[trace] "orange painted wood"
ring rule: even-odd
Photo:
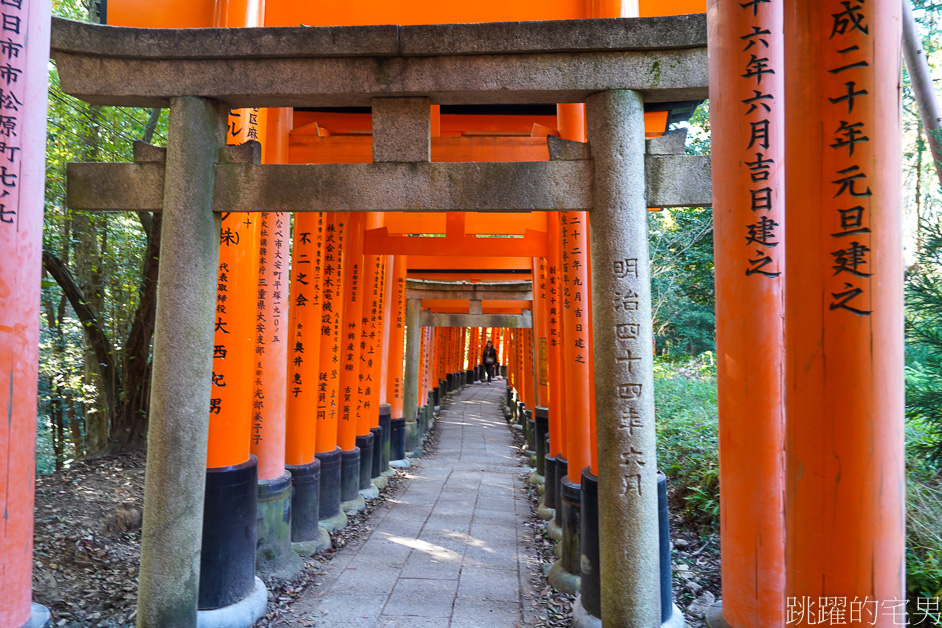
[[[407,259],[403,256],[393,256],[392,283],[392,301],[389,308],[390,322],[390,335],[387,365],[388,374],[387,401],[391,406],[392,418],[403,418],[403,399],[404,355],[406,303],[405,288]],[[419,400],[421,405],[424,401],[420,395]]]
[[[340,338],[344,305],[342,289],[344,270],[342,261],[345,244],[345,226],[349,216],[344,213],[325,214],[325,228],[323,261],[321,285],[322,311],[321,337],[318,358],[319,371],[316,440],[316,453],[332,453],[338,445],[338,427],[340,407],[340,374],[341,352]],[[320,392],[324,392],[324,398],[320,399]]]
[[[325,263],[323,258],[325,229],[328,218],[324,213],[295,214],[292,254],[291,290],[289,306],[289,346],[287,367],[286,462],[291,465],[303,465],[313,462],[316,450],[317,409],[328,401],[326,387],[321,387],[319,362],[322,337],[322,273]]]
[[[565,423],[569,482],[580,485],[582,470],[591,464],[591,449],[595,449],[595,443],[591,441],[591,403],[592,392],[589,365],[592,356],[589,333],[591,325],[591,298],[588,259],[588,222],[586,212],[564,212],[560,217],[562,253],[562,315],[565,341],[563,345],[564,377],[566,392]],[[558,105],[562,138],[585,142],[585,105]]]
[[[548,301],[550,390],[549,418],[550,448],[549,454],[553,457],[566,454],[565,442],[566,436],[564,427],[565,399],[566,394],[564,376],[562,308],[561,302],[562,290],[561,244],[559,222],[560,216],[554,212],[547,212],[545,216],[549,240],[548,266],[547,270],[548,292]]]
[[[215,10],[216,4],[215,0],[168,0],[158,3],[139,0],[113,0],[107,3],[107,20],[109,25],[155,28],[197,28],[214,26]]]
[[[431,160],[435,162],[541,161],[547,161],[549,157],[545,137],[476,136],[472,137],[432,137],[431,142]],[[336,136],[322,137],[312,134],[292,132],[290,150],[291,163],[369,163],[372,159],[372,136]]]
[[[709,18],[712,145],[714,169],[714,238],[716,286],[717,365],[723,595],[723,617],[732,626],[778,627],[784,625],[784,406],[783,402],[785,218],[784,161],[785,157],[783,4],[780,0],[752,7],[722,0],[711,0]],[[772,72],[749,76],[753,58],[763,58]]]
[[[257,336],[256,343],[254,382],[257,394],[262,398],[253,400],[250,452],[258,459],[258,476],[260,480],[280,478],[284,473],[286,450],[285,442],[286,436],[287,372],[286,368],[291,331],[288,324],[289,302],[290,214],[262,214],[259,256],[259,285],[256,327]],[[284,163],[287,159],[287,135],[291,118],[291,109],[271,109],[263,112],[266,117],[266,141],[263,153],[263,163]],[[309,441],[313,452],[313,437]]]
[[[533,257],[540,257],[546,254],[546,233],[541,231],[529,231],[521,238],[482,238],[475,235],[456,235],[448,234],[444,237],[428,238],[409,237],[402,235],[389,235],[384,228],[372,230],[366,234],[366,251],[371,254],[418,255],[429,256],[503,257],[527,255]]]
[[[343,261],[343,280],[341,292],[344,298],[344,307],[340,334],[341,356],[340,363],[338,444],[343,452],[354,449],[358,428],[356,412],[359,397],[358,388],[358,376],[361,352],[360,343],[360,328],[364,278],[363,267],[362,238],[365,216],[362,212],[350,213],[345,226]]]
[[[548,407],[549,401],[549,311],[547,267],[546,257],[538,257],[534,259],[533,292],[532,310],[535,333],[535,365],[536,395],[535,406]]]
[[[23,626],[30,618],[33,552],[34,494],[36,470],[37,399],[41,304],[43,204],[45,161],[50,2],[29,1],[21,3],[9,3],[3,7],[5,15],[19,20],[17,31],[4,33],[5,46],[14,53],[4,61],[16,82],[4,86],[6,103],[14,110],[5,112],[16,125],[5,139],[4,164],[5,184],[3,204],[0,210],[0,250],[5,258],[0,267],[0,470],[0,613],[0,626]]]
[[[258,269],[258,214],[235,215],[230,213],[222,222],[214,346],[213,381],[209,413],[210,417],[207,466],[211,468],[241,464],[249,459],[251,423],[251,409],[253,394],[253,372],[255,349],[256,288]]]
[[[702,13],[706,12],[707,0],[638,0],[639,11],[638,15],[641,17],[650,17],[698,13]]]
[[[266,24],[274,26],[296,26],[300,24],[315,26],[333,25],[412,24],[511,21],[543,19],[574,19],[583,17],[583,0],[553,0],[506,2],[499,0],[485,0],[471,4],[434,2],[430,0],[398,0],[386,2],[312,4],[297,3],[291,0],[266,0]]]
[[[379,425],[379,410],[381,382],[381,368],[384,364],[382,339],[385,291],[385,256],[367,255],[364,258],[364,274],[361,317],[361,340],[366,345],[359,354],[360,363],[358,388],[362,405],[358,420],[358,435],[369,435],[370,429]]]
[[[512,235],[522,235],[530,231],[546,231],[545,221],[541,212],[501,214],[498,220],[492,213],[467,212],[465,218],[465,234]],[[420,214],[401,212],[385,212],[383,215],[385,228],[388,234],[445,233],[445,212],[433,212]]]
[[[879,616],[862,615],[863,625],[891,626],[898,622],[882,601],[905,598],[904,555],[905,516],[903,386],[903,264],[901,244],[900,104],[899,100],[901,3],[889,0],[848,3],[832,1],[788,4],[785,11],[786,149],[786,238],[791,249],[786,262],[786,492],[786,595],[800,601],[834,595],[880,601]],[[786,623],[797,608],[786,604]],[[792,625],[809,625],[807,615]]]

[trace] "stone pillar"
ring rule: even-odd
[[[419,357],[421,326],[420,321],[421,301],[410,297],[407,301],[406,312],[406,360],[403,397],[403,415],[405,419],[406,445],[406,452],[413,452],[417,446],[416,411],[418,403],[419,385]]]
[[[213,173],[218,151],[223,145],[224,118],[211,101],[181,96],[171,101],[164,193],[161,258],[155,330],[147,468],[146,473],[137,622],[140,627],[195,626],[198,587],[211,380],[212,371],[215,304],[207,295],[214,295],[217,286],[220,222],[212,213]]]
[[[602,620],[607,627],[653,628],[660,625],[658,530],[650,285],[645,194],[643,101],[638,93],[626,90],[595,93],[587,99],[588,137],[595,166],[594,207],[590,215],[594,339],[599,477],[599,517]]]
[[[829,0],[817,3],[795,3],[785,11],[786,57],[786,238],[791,247],[785,268],[786,406],[785,559],[786,566],[785,623],[806,626],[830,611],[825,604],[865,600],[858,622],[863,625],[889,626],[905,622],[892,600],[905,600],[905,533],[903,289],[899,104],[901,3],[895,0],[852,2]]]
[[[0,247],[5,260],[0,266],[0,419],[0,506],[4,521],[0,528],[0,621],[2,626],[42,625],[49,617],[48,611],[37,604],[31,606],[31,584],[32,580],[36,418],[44,187],[50,5],[49,0],[26,0],[3,6],[4,19],[16,20],[17,30],[5,29],[4,37],[11,52],[5,61],[10,75],[19,79],[4,85],[5,100],[24,104],[3,109],[10,127],[0,159],[5,177],[4,197],[0,206]]]

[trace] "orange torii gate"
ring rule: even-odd
[[[375,134],[372,145],[373,163],[283,165],[221,164],[211,168],[214,172],[211,191],[213,210],[221,212],[240,212],[264,206],[273,206],[285,211],[386,211],[408,208],[430,211],[500,211],[515,210],[534,211],[559,210],[604,212],[602,206],[592,200],[605,185],[604,180],[596,178],[594,186],[588,185],[593,165],[584,143],[568,142],[547,135],[549,160],[517,162],[429,162],[431,126],[429,100],[409,96],[398,99],[366,98],[373,105],[374,129],[396,129],[395,141],[387,134]],[[577,48],[565,53],[555,52],[548,57],[541,51],[537,56],[526,52],[513,56],[517,62],[524,61],[512,83],[519,86],[521,80],[538,81],[515,96],[513,90],[500,89],[501,99],[528,101],[537,98],[550,101],[584,97],[603,87],[611,87],[611,81],[628,86],[638,85],[650,94],[658,94],[662,100],[695,97],[701,92],[705,77],[701,47],[672,49],[656,48],[639,56],[636,50],[641,41],[622,44],[623,48],[613,56],[599,57],[594,50],[577,52]],[[602,614],[623,618],[627,623],[636,623],[636,617],[661,617],[661,601],[657,593],[659,585],[657,550],[658,529],[655,498],[654,507],[645,507],[648,514],[630,523],[633,530],[643,530],[647,542],[639,542],[639,551],[649,552],[654,558],[645,564],[655,566],[655,572],[645,567],[635,573],[646,586],[639,587],[637,595],[624,596],[613,594],[622,587],[613,581],[612,595],[602,597]],[[291,86],[283,94],[267,93],[260,85],[252,85],[254,75],[245,68],[238,71],[236,80],[245,83],[237,90],[250,96],[224,96],[231,106],[254,106],[332,103],[358,105],[365,98],[355,92],[345,93],[347,82],[332,84],[319,82],[318,91],[290,94],[296,90]],[[155,97],[159,103],[168,98],[184,107],[195,107],[194,116],[201,106],[194,100],[171,96],[143,96],[139,93],[154,94],[152,85],[146,88],[130,85],[103,85],[99,74],[94,82],[83,85],[73,84],[74,80],[89,76],[87,69],[76,73],[70,71],[70,62],[83,63],[81,54],[67,48],[57,55],[66,88],[91,100],[97,100],[89,91],[101,93],[107,101],[119,103],[124,100],[123,93],[138,103]],[[146,182],[138,176],[140,169],[106,165],[112,186],[104,197],[112,207],[143,209],[141,199],[147,197]],[[173,60],[156,62],[177,64],[200,63],[200,69],[195,71],[203,77],[198,86],[181,84],[178,78],[193,75],[191,70],[181,67],[171,73],[175,78],[172,84],[158,87],[158,91],[199,93],[213,98],[205,89],[213,86],[212,59],[197,60],[177,42],[173,47],[181,56]],[[651,165],[649,175],[664,181],[677,177],[694,182],[703,180],[704,159],[675,156],[654,156],[646,158]],[[655,183],[649,186],[651,190],[647,205],[688,205],[709,202],[708,186],[688,186],[684,191]],[[579,55],[590,55],[594,70],[586,75],[584,69],[572,74],[572,84],[559,86],[557,78],[541,85],[540,72],[525,64],[542,62],[578,64]],[[82,189],[96,188],[103,183],[96,172],[105,172],[94,164],[73,168],[74,181],[72,201],[75,207],[97,204],[102,196],[97,193],[93,199],[81,193]],[[687,68],[691,76],[645,83],[644,74],[631,71],[630,66],[638,64],[678,63]],[[147,589],[147,582],[165,567],[157,567],[149,572],[150,564],[145,561],[147,568],[142,573],[142,588],[149,596],[142,596],[142,614],[155,613],[160,616],[166,603],[160,599],[166,592]],[[618,108],[622,113],[631,112],[632,135],[638,142],[632,150],[639,150],[635,166],[643,179],[645,161],[643,139],[645,135],[643,113],[640,107]],[[284,36],[292,37],[292,29],[281,30],[279,45],[291,51],[290,58],[317,64],[320,57],[298,57],[299,52],[312,45],[308,28],[297,31],[304,39],[284,40]],[[683,17],[668,23],[661,21],[650,24],[674,38],[697,38],[697,22]],[[225,36],[249,37],[244,41],[233,40],[226,46],[227,52],[235,54],[226,62],[239,64],[245,53],[238,53],[239,45],[256,52],[261,42],[250,40],[259,30],[252,29],[241,32],[218,31]],[[638,478],[633,490],[646,502],[656,495],[654,470],[652,466],[631,471]],[[468,99],[486,99],[490,87],[484,82],[464,88],[470,95],[459,96],[457,91],[446,97],[440,87],[433,90],[431,96],[446,103]],[[572,27],[585,28],[590,23],[568,22],[564,31],[554,30],[553,22],[546,22],[548,42],[552,41],[553,50],[560,50],[560,34],[578,35]],[[414,76],[424,82],[429,80],[429,74],[440,76],[428,84],[447,85],[441,80],[452,74],[446,68],[454,56],[441,57],[446,64],[439,69],[424,67]],[[515,348],[520,356],[513,374],[516,379],[532,364],[532,348],[524,348],[518,342]],[[605,560],[611,559],[620,564],[627,559],[614,554],[602,554],[603,589],[605,569],[612,569],[612,573],[630,574],[631,568],[628,563],[606,568]],[[116,53],[125,44],[135,47],[134,59],[142,59],[140,45],[119,39],[122,29],[112,29],[108,44],[117,46]],[[603,521],[602,540],[621,538],[624,533],[616,531],[629,523],[623,518],[613,520],[607,531]],[[613,465],[608,477],[615,478],[626,473],[627,462],[615,455],[605,460]],[[533,383],[528,379],[520,379],[519,384],[526,400],[533,404]],[[610,497],[620,502],[629,496],[616,483],[609,486]],[[411,57],[401,57],[408,60],[397,89],[408,89]],[[489,55],[472,54],[467,58],[476,64],[484,62],[483,71],[488,72]],[[468,42],[479,41],[481,36],[472,29],[492,28],[488,25],[469,26]],[[591,29],[618,27],[616,22],[592,22]],[[422,39],[439,37],[433,33],[426,35],[425,30],[432,27],[417,27],[416,33]],[[153,522],[145,522],[145,545],[149,545]],[[276,57],[267,57],[265,64],[278,74]],[[169,155],[163,178],[166,183],[174,180],[169,174],[171,162]],[[408,31],[401,27],[388,33],[398,40]],[[383,41],[383,29],[373,32],[373,45]],[[453,35],[448,46],[461,46],[462,36]],[[160,557],[150,553],[148,560],[159,561],[171,556],[165,551]],[[125,63],[138,61],[122,58],[119,54],[105,58]],[[532,251],[526,259],[526,273],[532,273]],[[158,383],[163,376],[155,372],[155,391],[166,389]],[[424,49],[421,63],[437,58]],[[350,57],[352,65],[350,71],[355,72],[360,61],[358,57]],[[134,191],[133,198],[113,192],[121,189]],[[617,59],[618,63],[592,78],[593,74]],[[411,413],[414,406],[405,399],[403,413]],[[413,176],[417,169],[442,174]],[[290,82],[292,76],[307,75],[307,71],[296,74],[280,74]],[[619,37],[632,37],[632,31],[618,30]],[[648,416],[645,429],[653,429],[653,416]],[[391,97],[397,95],[386,86],[381,91]],[[541,183],[522,187],[519,183],[527,180]],[[631,398],[621,395],[617,403],[631,402]],[[161,76],[152,72],[137,73],[131,75]],[[199,137],[201,132],[190,129],[188,135]],[[94,37],[94,27],[82,37]],[[645,214],[645,202],[635,208]],[[167,456],[181,455],[182,451],[166,452]],[[174,212],[165,210],[165,219],[170,219]],[[445,346],[439,346],[439,356],[444,357]],[[231,84],[227,83],[220,87],[231,92]],[[694,29],[692,34],[684,35],[684,28]],[[170,197],[167,192],[150,198]],[[180,609],[180,600],[175,599],[174,608]],[[186,124],[197,124],[198,115]],[[652,393],[647,386],[643,395],[648,396]],[[410,394],[411,387],[406,385],[404,394]],[[69,24],[70,29],[87,28]],[[445,220],[456,225],[461,225],[457,220]],[[528,24],[527,28],[532,36],[533,26]],[[600,468],[601,478],[606,476],[604,469]],[[591,85],[592,80],[602,81],[597,85]],[[655,57],[645,61],[644,54]],[[507,42],[515,41],[508,33]],[[202,137],[211,138],[204,130]],[[353,264],[359,258],[354,253]],[[603,480],[600,492],[606,487]],[[494,246],[505,245],[495,241]],[[605,605],[612,604],[607,612]],[[159,38],[159,30],[153,34]],[[327,95],[333,89],[334,96]]]

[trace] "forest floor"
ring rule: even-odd
[[[54,626],[73,626],[83,628],[126,628],[134,625],[141,533],[145,456],[141,453],[121,456],[105,456],[75,462],[69,468],[36,479],[33,582],[34,600],[50,609]],[[720,592],[718,537],[701,538],[693,524],[688,524],[680,514],[672,516],[674,595],[691,628],[704,626],[703,612]],[[306,561],[303,572],[290,582],[269,582],[269,604],[267,613],[256,625],[260,628],[279,625],[289,606],[311,586],[318,586],[318,576],[327,561],[346,544],[370,532],[370,513],[399,491],[408,475],[400,470],[378,500],[370,500],[368,509],[350,518],[349,526],[331,536],[334,547]],[[533,596],[527,601],[534,606],[535,627],[560,627],[570,625],[572,597],[552,590],[543,576],[543,565],[553,561],[552,544],[545,532],[545,522],[534,516],[539,495],[533,486],[531,492],[534,515],[524,523],[534,534],[529,545]],[[424,455],[435,455],[435,431]]]

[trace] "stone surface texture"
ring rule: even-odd
[[[429,162],[431,158],[431,116],[430,103],[427,98],[375,98],[372,102],[372,128],[373,136],[372,149],[374,162]]]
[[[710,156],[665,155],[646,157],[644,161],[645,171],[646,199],[649,207],[663,207],[708,206],[712,205],[712,172]]]
[[[224,29],[135,29],[53,20],[52,46],[64,91],[94,104],[150,107],[167,105],[171,97],[186,94],[225,101],[232,107],[368,106],[375,97],[427,97],[435,104],[582,102],[590,94],[600,90],[635,89],[652,103],[705,99],[708,85],[705,20],[702,15],[673,17],[417,26]]]
[[[423,311],[421,319],[421,326],[440,327],[487,327],[510,328],[532,328],[532,316],[530,310],[522,310],[521,314],[517,315],[511,314],[471,314],[431,312]]]
[[[528,516],[529,506],[519,474],[522,469],[514,453],[513,439],[499,411],[506,389],[498,385],[477,384],[458,392],[443,410],[437,453],[410,469],[409,484],[390,509],[378,512],[373,531],[361,545],[345,548],[331,561],[323,586],[311,588],[313,595],[290,608],[295,619],[285,618],[287,626],[302,626],[313,617],[317,626],[341,628],[392,626],[503,627],[522,625],[521,589],[529,585],[521,523]]]
[[[463,282],[443,282],[428,280],[408,279],[406,284],[407,298],[444,299],[479,300],[532,300],[532,281],[467,283]]]
[[[284,211],[488,211],[586,210],[591,207],[591,162],[498,162],[452,163],[433,163],[315,164],[269,165],[256,166],[249,164],[220,165],[216,170],[216,212],[251,211],[261,200]]]
[[[227,163],[217,166],[213,211],[219,213],[253,211],[265,198],[288,211],[478,211],[499,212],[559,210],[592,211],[592,161],[559,157],[559,161],[531,162],[332,164],[260,165],[248,163]],[[164,164],[152,163],[68,163],[68,206],[75,210],[98,211],[161,211],[165,176]],[[712,204],[711,156],[658,155],[646,157],[647,203],[652,207],[708,206]],[[571,153],[582,153],[580,147],[562,149]]]
[[[224,110],[212,102],[183,96],[171,104],[164,193],[163,230],[154,345],[149,442],[146,471],[137,623],[140,627],[195,626],[199,573],[212,363],[215,307],[209,296],[215,292],[217,282],[220,218],[211,213],[213,170],[218,148],[223,144]]]
[[[405,367],[403,385],[403,416],[405,420],[405,448],[407,453],[415,450],[419,438],[417,426],[418,388],[420,365],[421,334],[422,332],[420,323],[421,301],[413,298],[407,298],[406,311],[406,336]]]
[[[649,257],[647,238],[647,205],[644,192],[644,122],[641,96],[628,90],[595,93],[587,102],[588,138],[596,168],[595,186],[596,208],[590,215],[590,240],[592,275],[593,306],[597,440],[599,467],[599,516],[602,622],[610,628],[654,628],[660,625],[658,532],[655,435]]]
[[[661,136],[648,139],[645,141],[647,155],[681,155],[685,153],[687,130],[686,128],[681,128],[666,133]]]

